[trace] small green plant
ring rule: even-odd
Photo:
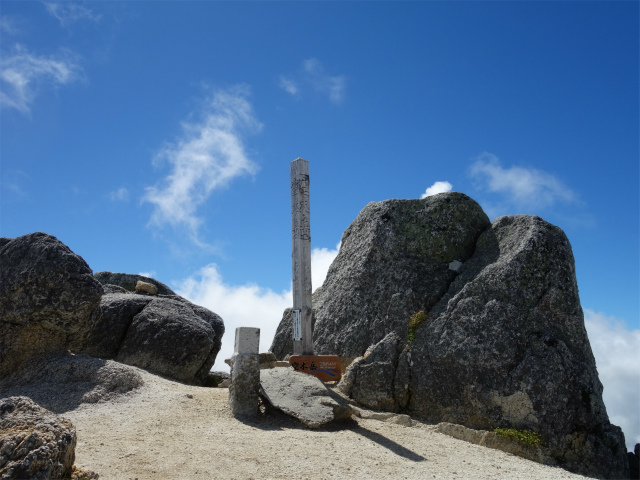
[[[535,446],[542,445],[542,438],[538,433],[526,430],[518,430],[511,428],[496,428],[492,430],[498,434],[504,437],[518,440],[526,444],[531,446]]]
[[[412,316],[409,321],[408,326],[407,339],[410,344],[415,338],[415,334],[419,326],[427,321],[428,321],[428,315],[422,310]]]

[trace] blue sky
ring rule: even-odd
[[[493,2],[32,2],[2,1],[0,11],[0,236],[13,237],[40,230],[55,235],[97,270],[149,274],[223,316],[228,330],[216,369],[231,352],[235,326],[259,326],[262,330],[261,350],[267,350],[283,309],[291,303],[289,162],[300,156],[310,161],[313,268],[315,287],[321,283],[344,230],[368,202],[394,198],[418,198],[429,192],[452,189],[476,198],[491,218],[506,214],[533,213],[562,228],[572,242],[582,303],[612,422],[622,425],[629,445],[640,441],[639,314],[639,6],[635,1]]]

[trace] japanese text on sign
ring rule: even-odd
[[[341,379],[341,367],[339,357],[334,355],[292,355],[289,359],[290,364],[293,369],[299,372],[312,375],[323,381],[337,381]]]

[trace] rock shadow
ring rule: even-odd
[[[299,420],[277,408],[270,404],[269,401],[260,396],[259,413],[255,416],[235,416],[236,420],[248,426],[266,431],[300,430],[325,432],[330,431],[337,431],[357,428],[358,422],[350,418],[346,419],[335,420],[317,428],[310,428],[305,425]]]
[[[425,461],[426,458],[414,452],[386,437],[380,434],[367,429],[359,425],[358,427],[353,429],[353,432],[358,434],[379,445],[389,450],[395,454],[411,461],[418,462]]]
[[[33,359],[23,364],[17,372],[0,381],[0,397],[25,396],[41,406],[57,414],[76,409],[83,403],[96,403],[104,401],[110,401],[144,384],[141,376],[136,369],[110,360],[104,360],[83,355],[66,355]]]

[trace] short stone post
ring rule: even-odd
[[[229,405],[233,414],[237,416],[257,416],[259,405],[260,370],[259,359],[259,346],[260,328],[239,327],[236,328],[234,353],[231,358],[231,384],[229,388]]]

